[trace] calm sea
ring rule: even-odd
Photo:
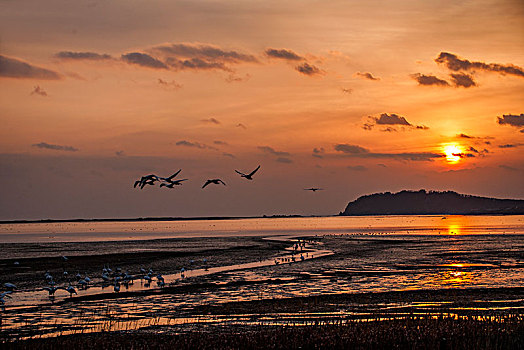
[[[230,237],[294,235],[301,236],[305,235],[354,234],[432,235],[513,234],[524,235],[524,216],[383,216],[337,217],[279,218],[265,218],[218,220],[153,221],[91,222],[31,223],[19,224],[0,224],[0,243],[88,242],[105,241],[138,240],[181,238]]]

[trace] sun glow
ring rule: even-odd
[[[463,149],[457,144],[453,143],[454,144],[449,144],[443,145],[443,151],[446,157],[446,161],[451,164],[455,164],[459,162],[461,159],[464,153]]]

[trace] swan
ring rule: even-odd
[[[248,180],[253,180],[252,176],[260,169],[260,164],[257,168],[250,173],[249,174],[245,174],[237,170],[234,171],[241,175],[240,176],[247,179]]]
[[[208,180],[207,180],[205,184],[201,187],[204,188],[208,185],[211,184],[223,184],[225,186],[227,185],[220,179],[210,179]]]
[[[303,190],[306,190],[314,192],[321,190],[324,190],[321,188],[307,188]]]

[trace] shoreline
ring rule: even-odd
[[[415,216],[430,217],[447,216],[498,216],[502,217],[507,216],[522,216],[524,213],[455,213],[444,212],[440,213],[420,213],[390,214],[384,213],[352,215],[348,214],[318,215],[302,215],[298,214],[282,215],[243,216],[215,216],[193,217],[161,217],[127,218],[92,218],[88,219],[84,218],[66,219],[47,219],[27,220],[23,219],[19,220],[0,220],[0,225],[19,224],[59,223],[79,223],[102,222],[155,222],[198,221],[217,221],[238,220],[294,218],[325,218],[346,217],[350,218],[361,217],[392,217]]]

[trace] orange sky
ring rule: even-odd
[[[0,209],[0,219],[103,217],[294,214],[333,214],[343,210],[348,201],[369,192],[424,188],[498,197],[524,198],[524,98],[524,6],[522,1],[348,1],[54,1],[0,1]],[[179,188],[134,190],[130,183],[148,172],[166,176],[181,168],[189,181]],[[253,183],[237,177],[233,170],[251,171],[260,163],[262,167]],[[207,178],[221,177],[229,186],[199,189]],[[457,162],[450,162],[443,148],[454,144],[460,151]],[[301,190],[311,186],[326,188],[314,194]]]

